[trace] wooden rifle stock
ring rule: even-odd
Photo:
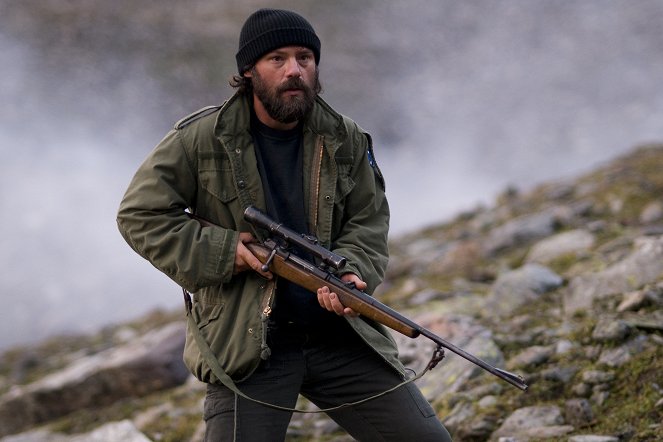
[[[271,239],[267,239],[263,244],[255,243],[244,244],[273,273],[290,281],[314,293],[320,288],[327,286],[331,292],[336,293],[341,303],[363,316],[411,338],[415,338],[421,335],[433,341],[440,348],[445,348],[453,352],[523,391],[527,390],[528,386],[521,376],[495,367],[436,335],[432,332],[407,318],[366,293],[355,288],[353,284],[348,284],[327,270],[318,266],[311,262],[289,252],[287,248],[281,246]],[[189,213],[190,218],[198,220],[203,226],[216,226],[214,224]],[[271,231],[278,236],[278,231]]]
[[[362,315],[370,319],[382,324],[411,338],[417,337],[419,332],[404,322],[401,315],[370,296],[349,286],[331,274],[314,266],[305,260],[286,252],[282,254],[277,253],[272,260],[269,268],[273,273],[290,281],[314,293],[320,288],[328,286],[332,292],[337,294],[340,302],[346,307],[351,308]],[[249,250],[265,265],[271,254],[271,249],[257,243],[245,244]]]

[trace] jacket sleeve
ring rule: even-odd
[[[214,227],[201,227],[198,222],[189,218],[185,210],[195,206],[197,187],[196,160],[191,147],[185,146],[180,130],[171,130],[149,155],[135,174],[120,204],[117,219],[118,229],[129,245],[139,254],[181,286],[193,292],[203,287],[220,284],[229,280],[232,276],[238,234],[232,230]]]
[[[341,273],[355,273],[368,284],[367,292],[372,293],[383,280],[388,260],[388,248],[389,208],[386,196],[383,177],[374,159],[370,136],[354,124],[350,123],[350,141],[353,145],[354,155],[348,174],[346,184],[350,190],[344,198],[339,233],[331,245],[335,252],[347,258],[348,263]]]

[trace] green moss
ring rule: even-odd
[[[661,385],[663,381],[663,351],[659,345],[655,348],[636,354],[628,363],[616,370],[616,378],[611,384],[610,396],[604,404],[594,410],[596,418],[595,422],[591,427],[592,431],[599,434],[617,434],[623,432],[628,425],[636,432],[632,441],[663,440],[663,429],[660,425],[663,420],[663,410],[654,406],[661,398]]]
[[[201,411],[191,414],[164,414],[145,428],[142,429],[143,433],[152,440],[163,442],[179,442],[185,440],[190,440],[198,427],[201,423],[202,416]]]
[[[505,256],[505,259],[509,268],[515,269],[519,268],[525,264],[525,260],[527,256],[529,250],[529,246],[527,247],[521,247],[517,249],[513,250]]]
[[[107,407],[91,408],[80,410],[52,422],[49,426],[52,431],[67,434],[76,434],[89,432],[107,423],[134,418],[143,411],[153,408],[161,408],[145,427],[139,429],[152,440],[172,442],[190,439],[200,424],[202,417],[202,410],[200,405],[203,393],[184,387],[176,389],[158,392],[142,398],[130,398],[119,401]]]
[[[79,410],[54,421],[49,426],[52,431],[67,434],[75,434],[89,432],[105,424],[130,418],[141,402],[130,399],[125,399],[103,408],[95,408],[93,407]]]
[[[546,265],[553,271],[558,274],[563,275],[570,271],[572,268],[578,264],[578,257],[577,253],[573,252],[569,252],[556,257]]]

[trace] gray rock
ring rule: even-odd
[[[555,344],[555,351],[557,355],[560,355],[567,354],[577,346],[571,341],[566,339],[562,339]]]
[[[603,405],[610,395],[610,391],[599,390],[595,390],[597,391],[594,391],[590,399],[595,404],[600,407],[602,405]]]
[[[599,358],[599,363],[604,364],[610,367],[619,367],[630,361],[633,355],[642,352],[647,341],[646,336],[638,336],[617,348],[608,348],[603,350]]]
[[[570,425],[549,425],[551,426],[535,427],[526,429],[521,432],[520,435],[528,440],[547,439],[556,439],[558,440],[562,437],[573,431],[574,431],[574,427]]]
[[[491,408],[495,406],[499,403],[499,401],[497,397],[492,395],[482,397],[477,404],[479,408],[480,409],[484,409]]]
[[[6,437],[0,438],[0,442],[152,442],[141,432],[140,432],[130,420],[125,420],[121,421],[108,423],[88,433],[73,435],[67,435],[59,433],[52,433],[46,430],[37,430]]]
[[[663,219],[663,203],[660,201],[654,201],[645,206],[640,215],[640,221],[644,224],[654,223]]]
[[[413,295],[412,296],[409,302],[410,305],[417,306],[425,304],[433,300],[437,299],[441,299],[445,297],[444,293],[436,290],[430,289],[425,289],[418,292]]]
[[[570,382],[578,371],[578,369],[574,367],[566,367],[554,366],[541,371],[541,377],[546,380],[566,384]]]
[[[452,407],[459,402],[463,401],[475,403],[484,397],[495,397],[503,391],[503,383],[492,382],[487,384],[480,385],[469,390],[457,393],[452,396],[448,399],[448,404]]]
[[[142,396],[152,392],[182,384],[190,376],[181,359],[184,342],[184,325],[178,321],[153,331],[130,343],[94,355],[81,358],[62,370],[54,373],[24,387],[17,387],[0,398],[0,435],[12,434],[38,423],[44,422],[87,407],[107,405],[125,397]]]
[[[611,342],[621,342],[629,335],[631,328],[626,322],[612,317],[602,316],[598,321],[593,330],[592,337],[595,341],[602,343]]]
[[[515,309],[526,303],[536,299],[543,294],[559,287],[564,283],[564,279],[548,268],[537,264],[527,264],[520,268],[500,275],[493,285],[491,292],[486,301],[487,307],[492,313],[500,315],[509,314]]]
[[[496,430],[497,424],[495,417],[486,415],[479,415],[469,418],[468,421],[462,423],[459,428],[454,431],[454,436],[459,440],[477,441],[480,440],[488,440],[492,432]]]
[[[590,396],[592,392],[592,389],[590,385],[584,382],[582,382],[573,386],[571,390],[575,395],[581,397],[586,398]]]
[[[408,273],[415,275],[422,273],[432,263],[441,260],[450,250],[451,244],[446,243],[442,244],[440,242],[425,238],[419,238],[406,246],[406,254],[407,258],[403,264]],[[398,275],[396,267],[388,274],[392,276]]]
[[[602,299],[608,296],[631,291],[639,288],[646,284],[656,282],[663,271],[663,237],[650,238],[646,237],[636,240],[634,250],[631,254],[602,271],[596,273],[577,276],[570,281],[568,293],[564,297],[564,309],[567,314],[572,314],[577,311],[589,309],[595,299]]]
[[[563,255],[574,253],[576,254],[590,250],[593,246],[595,241],[594,235],[586,230],[578,229],[557,234],[536,243],[530,250],[525,261],[545,264]]]
[[[582,348],[582,349],[587,359],[594,361],[597,360],[601,353],[602,349],[600,345],[587,345]]]
[[[0,442],[70,442],[70,436],[59,433],[52,433],[46,430],[40,429],[26,432],[9,436],[0,437]]]
[[[617,437],[611,436],[589,435],[575,435],[569,437],[568,442],[618,442],[621,440]]]
[[[473,405],[468,402],[460,402],[456,404],[448,415],[442,419],[442,421],[446,428],[451,432],[456,432],[463,424],[471,419],[475,415],[475,411]]]
[[[617,308],[617,312],[636,311],[650,304],[651,298],[648,296],[646,291],[639,290],[627,293],[625,293],[621,302]]]
[[[493,433],[492,438],[505,437],[517,437],[523,435],[528,435],[528,431],[537,431],[541,433],[543,428],[548,427],[557,427],[564,424],[564,419],[558,406],[532,406],[518,409],[508,416],[499,428]],[[572,431],[572,427],[570,430],[565,432]]]
[[[557,207],[519,217],[509,221],[498,227],[492,229],[485,242],[484,247],[484,252],[487,256],[491,256],[505,249],[521,245],[533,240],[549,236],[553,233],[556,226],[559,225],[561,220],[566,218],[566,211],[561,207]]]
[[[418,323],[435,333],[448,342],[453,344],[494,366],[502,366],[504,362],[503,354],[492,339],[492,331],[480,325],[472,318],[460,315],[446,315],[442,317],[432,314],[425,314],[413,319]],[[484,370],[447,349],[444,360],[434,369],[421,378],[417,383],[424,394],[429,400],[452,394],[460,390],[467,381],[485,372]],[[418,373],[422,370],[430,358],[435,345],[427,339],[421,338],[413,340],[401,335],[394,334],[402,360],[406,358],[410,360],[409,366]]]
[[[609,372],[594,370],[588,370],[582,373],[582,380],[586,383],[592,385],[600,384],[610,382],[614,379],[615,375],[613,373]]]
[[[124,421],[109,423],[89,433],[82,435],[74,436],[69,440],[72,442],[150,442],[150,439],[148,438],[134,426],[132,422],[128,420],[122,420]]]
[[[524,350],[509,360],[508,365],[509,367],[518,368],[525,368],[538,366],[548,361],[554,354],[554,349],[549,346],[533,346]]]
[[[638,329],[655,332],[659,332],[663,331],[663,309],[660,309],[645,313],[640,313],[626,314],[623,319],[633,328]],[[655,334],[648,335],[653,339],[661,338]]]
[[[435,261],[431,261],[427,268],[427,272],[442,275],[458,275],[475,280],[485,279],[488,275],[482,275],[477,273],[479,266],[477,265],[482,257],[481,252],[481,246],[479,242],[475,240],[464,240],[460,241],[454,241],[447,245],[444,255]]]
[[[582,398],[578,399],[570,399],[565,402],[565,414],[566,422],[576,427],[583,427],[591,423],[594,417],[594,416],[590,402],[587,399]]]

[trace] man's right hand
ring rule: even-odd
[[[240,232],[239,239],[236,250],[235,257],[233,274],[235,275],[241,272],[252,269],[257,272],[262,276],[268,279],[273,279],[273,274],[268,271],[266,272],[262,271],[262,264],[255,255],[254,256],[244,244],[255,242],[255,239],[251,233],[247,232]]]

